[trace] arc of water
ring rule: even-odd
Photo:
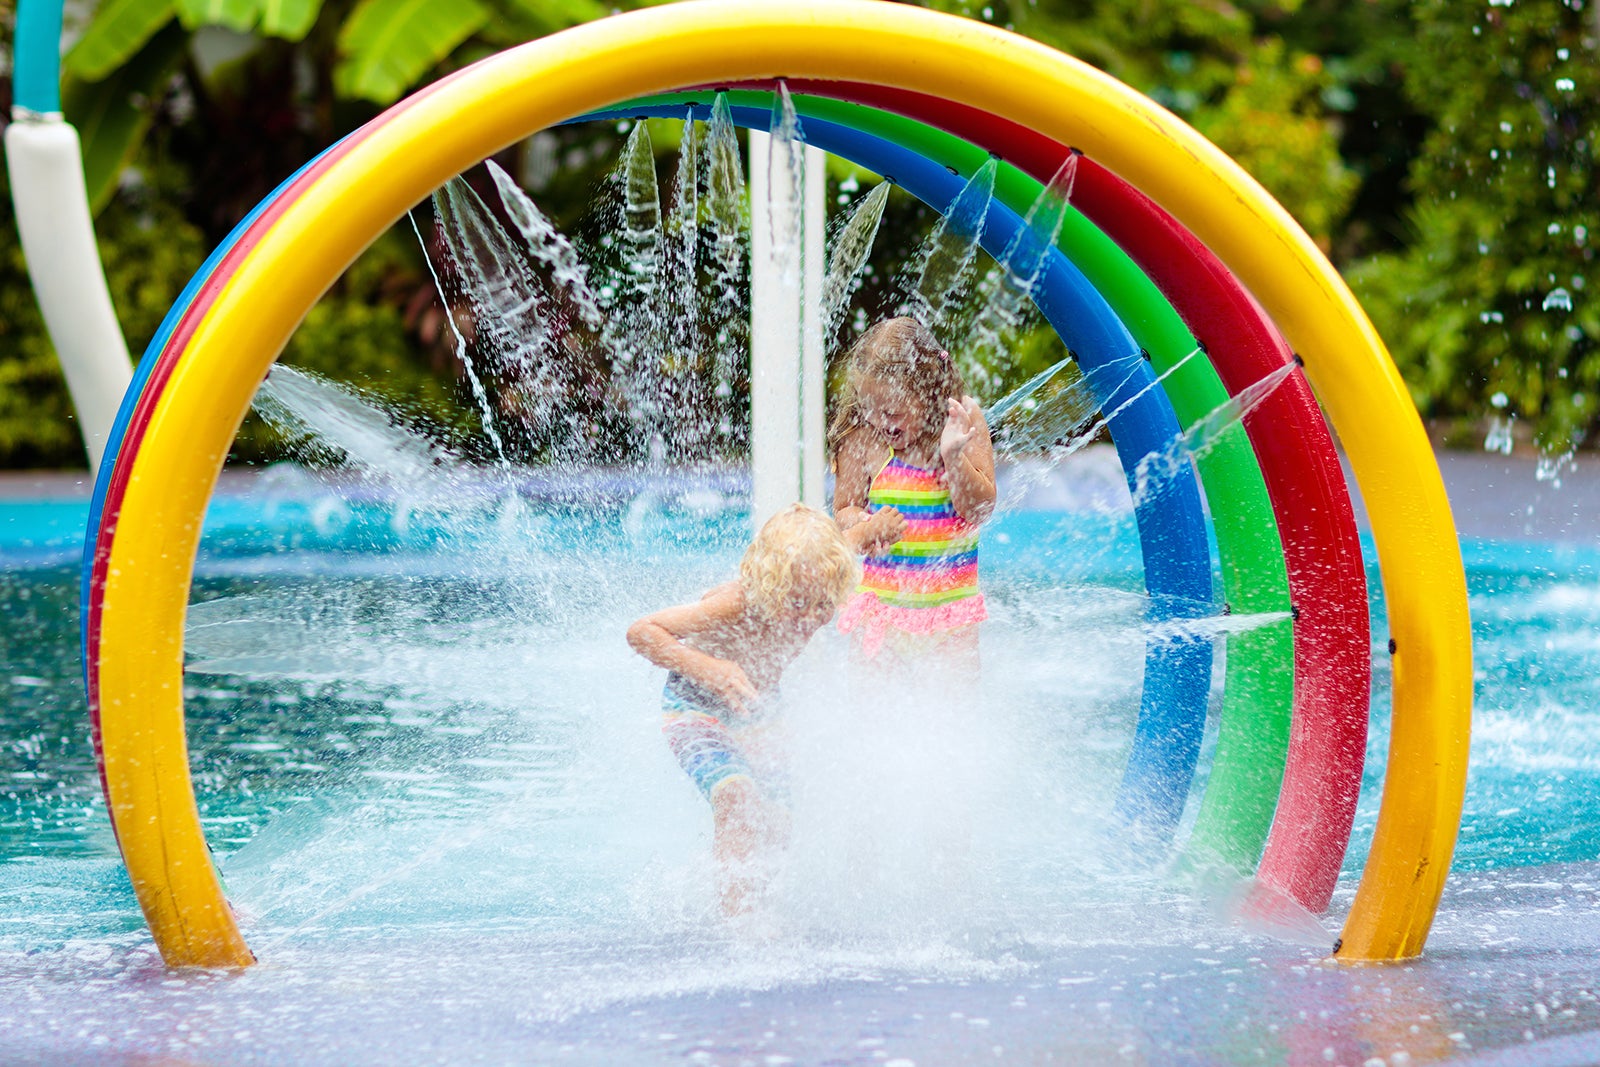
[[[744,273],[744,251],[748,230],[745,203],[745,181],[737,134],[726,93],[718,93],[714,102],[705,137],[706,177],[706,214],[711,230],[711,252],[716,282],[723,301],[733,302],[741,297],[740,288]]]
[[[820,308],[806,299],[808,286],[820,287],[822,220],[807,194],[810,181],[823,181],[820,164],[808,179],[814,154],[808,154],[804,132],[787,88],[780,82],[769,113],[764,168],[757,162],[752,169],[752,191],[766,190],[766,204],[752,230],[751,358],[751,417],[752,517],[757,524],[796,498],[820,505],[823,493],[823,368]]]
[[[624,197],[624,233],[629,254],[625,261],[635,288],[644,293],[653,292],[657,273],[656,264],[661,236],[661,213],[653,147],[646,124],[642,121],[635,124],[624,147],[618,174]]]
[[[1238,431],[1243,418],[1265,401],[1270,395],[1301,368],[1298,362],[1289,362],[1242,389],[1192,423],[1185,431],[1171,439],[1166,446],[1146,454],[1136,466],[1134,499],[1139,502],[1161,482],[1177,476],[1190,461],[1205,456],[1219,445],[1227,434]]]
[[[742,156],[726,93],[718,93],[713,103],[701,151],[704,168],[704,217],[709,228],[708,252],[715,298],[700,302],[707,315],[712,341],[710,419],[717,437],[725,448],[735,444],[736,404],[741,379],[747,377],[748,297],[744,282],[749,235]]]
[[[767,207],[772,244],[771,257],[774,263],[784,265],[785,282],[798,285],[797,269],[801,258],[793,248],[801,239],[801,224],[798,214],[791,218],[780,209],[781,204],[799,205],[805,203],[805,186],[804,133],[791,96],[786,85],[780,80],[775,100],[768,144],[768,173],[774,186],[781,182],[790,194],[786,197],[769,197]]]
[[[700,387],[698,251],[699,247],[699,138],[691,110],[684,112],[678,162],[672,185],[669,209],[663,220],[663,253],[658,261],[657,292],[662,313],[663,383],[670,418],[662,421],[671,453],[678,459],[700,458],[712,429]]]
[[[433,198],[438,224],[447,250],[475,314],[477,333],[490,339],[496,357],[508,367],[528,372],[536,371],[549,345],[547,318],[550,305],[543,286],[525,260],[522,250],[514,244],[473,188],[458,175],[436,191]]]
[[[593,329],[599,329],[603,322],[599,298],[590,286],[585,265],[570,240],[555,227],[514,179],[491,159],[486,164],[499,193],[508,216],[526,243],[526,248],[533,258],[549,267],[555,280],[563,287],[583,322]]]
[[[1076,178],[1078,155],[1071,154],[1040,192],[1023,218],[1024,225],[1014,233],[999,261],[981,280],[975,299],[976,310],[966,343],[960,346],[970,385],[987,385],[993,377],[991,367],[1005,358],[1006,350],[1021,331],[1033,307],[1033,299],[1068,212],[1072,189]]]
[[[951,203],[928,237],[915,261],[915,278],[906,287],[901,312],[918,319],[937,333],[942,332],[965,291],[976,258],[985,219],[993,196],[999,161],[991,157],[974,173]]]
[[[445,317],[456,344],[456,351],[469,381],[469,386],[478,405],[485,432],[489,438],[495,453],[497,465],[509,472],[510,463],[487,392],[478,374],[467,343],[454,316],[450,311],[450,304],[441,279],[428,252],[428,243],[424,238],[413,214],[408,213],[408,218],[424,252],[424,258],[445,310]]]
[[[821,301],[822,309],[823,337],[825,341],[834,337],[841,323],[850,298],[859,286],[862,273],[875,240],[892,185],[887,181],[881,181],[865,195],[859,198],[831,236]]]
[[[1184,433],[1185,443],[1190,452],[1197,456],[1204,455],[1216,447],[1224,432],[1237,425],[1251,412],[1257,408],[1292,376],[1302,370],[1298,361],[1291,361],[1240,390],[1192,424]]]
[[[699,222],[699,140],[692,112],[686,112],[683,121],[678,164],[674,180],[670,213],[665,221],[665,253],[660,262],[664,272],[657,280],[670,311],[668,330],[673,360],[680,364],[692,361],[698,297],[697,273]]]
[[[1095,440],[1115,418],[1151,391],[1155,389],[1203,350],[1197,347],[1169,368],[1126,399],[1110,412],[1103,414],[1086,427],[1063,439],[1059,439],[1051,453],[1052,462],[1059,462]],[[1135,374],[1131,371],[1123,379],[1119,389],[1125,387]],[[1141,502],[1142,498],[1135,494],[1135,503]],[[1129,360],[1141,358],[1133,355]]]
[[[621,199],[620,277],[612,288],[602,342],[614,360],[614,378],[621,403],[648,446],[649,456],[658,456],[664,451],[661,421],[663,409],[661,390],[661,334],[656,317],[651,313],[659,272],[658,263],[662,241],[661,212],[653,146],[645,122],[639,121],[631,129],[610,183]]]
[[[399,414],[372,394],[282,363],[274,364],[256,394],[252,407],[268,422],[288,437],[310,439],[314,446],[339,452],[362,472],[413,484],[434,476],[439,468],[459,466],[459,456],[442,444],[405,427]]]

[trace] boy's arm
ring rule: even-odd
[[[744,611],[743,594],[737,583],[730,582],[711,590],[699,601],[663,609],[635,621],[626,632],[629,645],[653,663],[683,675],[707,688],[738,711],[747,711],[746,702],[756,699],[759,694],[740,664],[711,655],[684,643],[683,638],[737,620]]]
[[[845,540],[857,554],[873,554],[881,552],[899,540],[905,529],[904,519],[895,508],[883,508],[875,514],[869,512],[866,506],[872,477],[871,444],[859,429],[840,442],[836,460],[836,475],[834,497],[834,516]]]

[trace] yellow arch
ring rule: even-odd
[[[787,76],[843,79],[902,87],[994,112],[1083,150],[1156,199],[1214,250],[1263,303],[1300,355],[1352,462],[1378,545],[1395,651],[1392,740],[1377,833],[1344,934],[1341,959],[1398,959],[1421,952],[1451,860],[1464,791],[1471,691],[1470,638],[1464,575],[1444,488],[1419,419],[1382,342],[1331,266],[1284,210],[1231,160],[1173,116],[1125,86],[1069,57],[987,25],[910,7],[855,0],[813,0],[805,5],[753,5],[744,0],[699,0],[605,19],[494,56],[441,85],[358,143],[294,203],[245,257],[195,332],[158,403],[133,464],[105,577],[99,674],[106,773],[125,860],[159,948],[174,965],[244,965],[251,959],[210,867],[189,780],[181,698],[183,624],[202,518],[227,449],[263,375],[314,301],[376,236],[448,178],[534,131],[619,100],[694,84]]]

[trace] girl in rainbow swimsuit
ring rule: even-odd
[[[977,626],[987,615],[978,580],[978,525],[992,514],[996,498],[994,456],[989,431],[977,401],[967,394],[948,354],[921,323],[905,317],[881,321],[870,328],[850,350],[844,389],[829,432],[836,474],[834,516],[848,539],[866,553],[862,582],[840,615],[840,629],[858,634],[860,654],[871,660],[886,647],[907,658],[937,651],[961,668],[976,669]]]
[[[742,558],[738,579],[712,588],[697,601],[660,610],[633,622],[626,635],[630,645],[653,663],[670,670],[663,698],[662,729],[673,755],[710,804],[713,817],[713,853],[719,868],[719,891],[726,915],[746,914],[759,902],[770,876],[770,862],[785,846],[788,828],[785,777],[775,705],[779,678],[819,628],[827,624],[858,582],[856,551],[828,516],[798,503],[767,520]]]

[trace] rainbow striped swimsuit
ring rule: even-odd
[[[988,615],[978,584],[978,527],[957,514],[951,496],[939,473],[907,464],[892,453],[889,460],[869,484],[867,511],[872,514],[888,506],[897,509],[907,523],[903,537],[884,554],[865,558],[862,583],[841,614],[839,628],[847,632],[863,626],[863,652],[870,657],[878,652],[889,630],[922,635],[943,633],[980,622]]]

